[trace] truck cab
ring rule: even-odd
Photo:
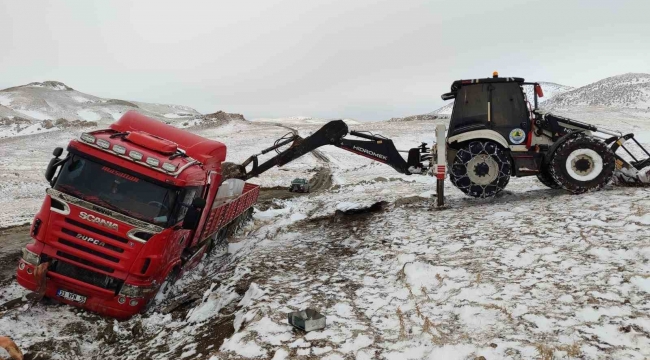
[[[198,263],[204,254],[219,241],[224,241],[225,229],[251,212],[259,190],[255,185],[247,184],[240,193],[222,201],[215,201],[221,182],[221,164],[226,158],[226,146],[220,142],[203,138],[133,112],[129,112],[107,129],[83,134],[68,144],[66,157],[60,158],[64,150],[57,148],[46,172],[46,178],[50,183],[45,199],[31,226],[32,243],[26,246],[18,266],[17,277],[20,284],[30,290],[44,290],[44,296],[116,318],[127,318],[145,309],[163,283],[172,282]],[[40,264],[46,264],[45,289],[39,289],[39,280],[34,275]]]

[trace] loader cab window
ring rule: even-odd
[[[528,112],[521,88],[518,82],[508,82],[506,83],[490,83],[466,85],[460,88],[457,93],[451,118],[449,132],[451,136],[477,130],[488,129],[499,132],[505,139],[509,139],[509,133],[515,129],[521,129],[525,134],[529,129]]]
[[[487,105],[489,92],[488,84],[475,84],[461,87],[456,96],[452,113],[449,132],[452,135],[474,130],[486,129],[488,117]]]
[[[492,100],[491,104],[492,110],[491,120],[495,128],[513,129],[514,128],[522,128],[526,125],[528,117],[528,112],[521,87],[518,83],[500,83],[494,84],[494,88],[492,92]],[[523,130],[528,131],[527,127]]]

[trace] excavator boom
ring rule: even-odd
[[[394,168],[398,172],[409,175],[414,174],[425,174],[431,154],[428,147],[424,143],[419,147],[408,150],[408,160],[404,160],[391,139],[365,132],[349,131],[346,123],[341,120],[335,120],[328,123],[306,138],[302,138],[296,134],[279,140],[272,146],[250,157],[240,165],[229,163],[224,163],[224,178],[239,178],[245,180],[256,177],[274,167],[284,165],[320,147],[327,145],[332,145],[354,153],[386,164]],[[278,154],[262,163],[258,162],[258,157],[276,149]],[[278,148],[291,143],[288,149],[278,152]],[[345,138],[348,134],[365,140],[351,139]],[[245,169],[252,163],[251,170]]]

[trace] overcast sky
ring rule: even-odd
[[[0,0],[0,89],[34,81],[57,80],[83,92],[102,97],[187,105],[205,114],[219,110],[242,113],[248,118],[299,116],[377,120],[429,112],[445,104],[439,97],[455,79],[487,77],[496,69],[503,76],[518,76],[534,81],[550,81],[578,87],[609,76],[630,72],[650,72],[650,1],[600,0],[425,1],[413,0],[316,0],[116,1],[87,1]]]

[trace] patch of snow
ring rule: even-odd
[[[51,116],[35,110],[15,109],[15,111],[19,112],[25,115],[38,120],[46,120],[51,119]]]
[[[171,113],[167,113],[163,115],[166,118],[175,119],[191,117],[194,115],[190,114],[183,114]]]
[[[101,116],[95,112],[91,110],[87,109],[82,109],[77,111],[77,115],[79,115],[83,120],[88,121],[97,121],[101,119]]]
[[[12,98],[5,94],[0,93],[0,105],[5,106],[10,106],[12,102]]]

